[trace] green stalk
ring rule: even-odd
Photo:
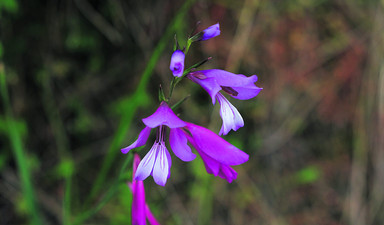
[[[112,198],[116,193],[118,189],[118,187],[121,182],[125,182],[122,178],[124,174],[124,172],[131,163],[133,158],[133,154],[131,152],[126,159],[121,169],[117,179],[115,181],[112,186],[103,197],[100,201],[98,201],[100,202],[90,209],[80,214],[80,216],[75,220],[73,224],[78,225],[76,224],[81,224],[94,215],[104,207]]]
[[[36,202],[35,198],[35,194],[31,179],[30,170],[28,167],[28,162],[26,158],[21,136],[16,127],[14,123],[10,101],[7,88],[6,80],[3,63],[0,60],[0,90],[5,111],[5,119],[10,141],[11,142],[12,150],[17,166],[19,174],[21,180],[21,184],[22,192],[27,204],[29,217],[30,217],[30,224],[41,225],[42,223],[39,212]]]
[[[71,176],[67,176],[69,177],[66,177],[64,182],[65,184],[64,196],[63,203],[63,224],[66,225],[70,225],[71,223],[71,219],[70,221],[71,215],[71,200],[72,180]]]
[[[127,106],[127,114],[123,116],[121,120],[118,128],[109,147],[108,151],[95,182],[91,189],[89,199],[85,202],[88,202],[96,196],[105,182],[106,178],[111,167],[116,157],[120,152],[119,150],[121,146],[131,124],[133,118],[138,108],[142,106],[144,102],[140,100],[140,96],[146,95],[146,87],[149,81],[153,71],[161,55],[164,50],[169,39],[172,35],[176,29],[183,21],[182,19],[190,7],[194,0],[187,0],[181,8],[178,13],[167,28],[164,35],[162,37],[154,50],[146,68],[143,73],[140,81],[136,90],[132,96],[131,100]]]

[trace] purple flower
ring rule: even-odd
[[[140,132],[138,139],[128,147],[121,149],[122,153],[126,154],[132,149],[145,145],[150,134],[151,128],[157,128],[156,140],[152,147],[143,159],[138,166],[135,176],[135,180],[144,180],[150,175],[152,175],[155,182],[159,185],[164,186],[170,175],[171,157],[167,149],[165,144],[166,126],[170,128],[170,146],[177,157],[184,161],[192,161],[196,156],[191,150],[187,144],[187,140],[181,129],[187,125],[185,122],[178,118],[165,102],[162,102],[154,114],[146,118],[142,119],[143,123],[147,126]]]
[[[164,186],[170,175],[171,157],[165,145],[165,126],[170,127],[169,141],[171,148],[176,156],[184,161],[192,161],[196,156],[188,145],[188,141],[192,144],[203,159],[208,173],[220,176],[230,182],[236,179],[237,173],[230,166],[238,165],[247,161],[249,157],[248,155],[226,141],[210,130],[200,126],[180,120],[169,107],[165,102],[162,102],[154,114],[142,120],[146,126],[140,133],[138,139],[131,145],[120,150],[125,154],[132,149],[145,145],[149,136],[151,128],[157,128],[156,140],[150,150],[139,164],[135,172],[134,179],[140,181],[146,179],[149,175],[153,176],[155,182],[160,185]]]
[[[185,54],[180,50],[176,50],[172,55],[170,65],[170,69],[175,77],[180,77],[183,75],[184,67]]]
[[[200,40],[202,41],[210,39],[219,35],[220,35],[220,30],[219,23],[218,23],[216,24],[215,24],[202,31],[202,36]]]
[[[190,132],[184,132],[188,140],[197,151],[200,155],[205,165],[207,172],[209,173],[227,180],[230,184],[237,176],[237,172],[229,166],[239,165],[249,160],[249,156],[242,151],[226,141],[216,134],[208,129],[199,126],[191,123],[187,123],[186,129]]]
[[[134,155],[133,168],[133,178],[132,183],[128,183],[133,195],[131,211],[132,225],[145,225],[146,223],[146,218],[148,219],[151,225],[159,225],[159,224],[153,215],[145,201],[145,191],[143,181],[138,181],[134,179],[135,173],[136,175],[137,168],[140,162],[140,157],[136,154]]]
[[[192,72],[188,74],[188,78],[202,86],[207,91],[211,97],[213,105],[217,100],[221,106],[220,113],[223,120],[223,124],[219,134],[226,135],[231,129],[235,131],[244,125],[243,119],[237,110],[220,92],[222,90],[234,98],[245,100],[255,97],[263,89],[258,87],[254,84],[257,80],[257,76],[255,75],[248,77],[241,74],[234,74],[223,70],[215,69],[210,70],[204,70]]]

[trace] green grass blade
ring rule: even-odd
[[[122,178],[128,166],[132,163],[133,156],[134,155],[130,153],[125,160],[123,165],[117,178],[111,187],[97,205],[82,213],[81,214],[81,215],[77,217],[73,224],[81,224],[85,221],[90,218],[103,208],[112,198],[116,193],[118,189],[118,187],[121,182],[125,182]]]
[[[41,225],[42,223],[36,201],[33,187],[26,157],[25,152],[20,134],[16,128],[12,114],[11,106],[7,88],[6,79],[4,70],[4,66],[2,62],[0,62],[0,93],[2,97],[3,104],[5,111],[5,119],[8,130],[8,133],[12,148],[12,150],[17,166],[19,174],[21,180],[22,192],[27,204],[29,216],[30,216],[30,224]]]

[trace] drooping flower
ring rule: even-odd
[[[223,122],[219,135],[223,135],[222,134],[226,135],[231,129],[235,131],[244,126],[244,121],[237,109],[219,92],[216,96],[216,98],[218,101],[220,105],[220,116],[222,117],[223,121]]]
[[[196,156],[187,145],[182,144],[187,142],[186,137],[180,134],[181,130],[179,129],[187,125],[185,122],[178,118],[165,102],[162,102],[156,112],[147,118],[141,119],[146,126],[140,133],[137,140],[128,147],[121,149],[122,153],[126,154],[132,149],[145,145],[150,134],[151,128],[156,128],[156,138],[155,142],[150,150],[139,164],[135,176],[135,180],[144,180],[150,175],[152,175],[155,182],[159,185],[164,186],[170,175],[171,157],[167,149],[165,144],[166,126],[170,128],[170,146],[176,156],[184,161],[192,161]]]
[[[137,169],[138,166],[140,162],[140,157],[136,154],[134,155],[133,166],[133,176],[132,183],[127,183],[130,188],[133,196],[132,201],[131,213],[132,225],[145,225],[146,223],[146,218],[147,218],[151,225],[159,225],[159,224],[156,219],[153,215],[145,201],[145,191],[143,181],[139,181],[134,179]]]
[[[184,69],[185,54],[180,50],[176,50],[172,55],[170,65],[170,69],[175,77],[180,77],[183,75]]]
[[[237,172],[229,166],[239,165],[249,160],[249,155],[242,151],[226,141],[216,134],[208,129],[199,126],[191,123],[187,123],[186,130],[189,131],[184,133],[188,140],[200,155],[205,165],[207,172],[209,173],[227,180],[230,183],[237,178]]]
[[[202,158],[206,166],[207,172],[225,179],[230,182],[235,179],[237,174],[230,166],[238,165],[247,161],[249,156],[210,130],[191,123],[185,122],[178,118],[165,102],[162,102],[154,114],[142,120],[146,126],[140,133],[138,139],[131,145],[121,150],[124,154],[128,153],[131,149],[145,145],[149,136],[151,128],[157,128],[156,140],[152,147],[143,159],[138,166],[134,176],[136,180],[141,181],[152,175],[155,182],[160,185],[164,186],[170,175],[171,157],[165,145],[165,126],[170,127],[169,140],[171,148],[176,156],[184,161],[192,161],[196,156],[188,145],[188,142],[193,145]]]
[[[255,75],[248,77],[241,74],[234,74],[227,71],[217,69],[205,70],[190,72],[187,77],[204,88],[211,97],[213,105],[217,100],[219,103],[221,108],[220,113],[223,120],[223,124],[219,134],[226,135],[231,129],[236,131],[240,127],[244,126],[243,120],[237,109],[219,92],[222,90],[234,98],[242,100],[250,99],[256,96],[263,89],[258,87],[254,84],[257,80],[257,76]]]
[[[202,31],[202,35],[200,40],[202,41],[210,39],[219,35],[220,35],[220,28],[219,23],[217,23],[209,27]]]

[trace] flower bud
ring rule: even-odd
[[[170,65],[170,69],[175,77],[181,77],[183,74],[184,70],[184,66],[185,54],[180,50],[176,50],[172,55]]]
[[[216,24],[215,24],[202,31],[203,34],[201,38],[202,41],[210,39],[219,35],[220,35],[220,30],[219,23],[218,23]]]

